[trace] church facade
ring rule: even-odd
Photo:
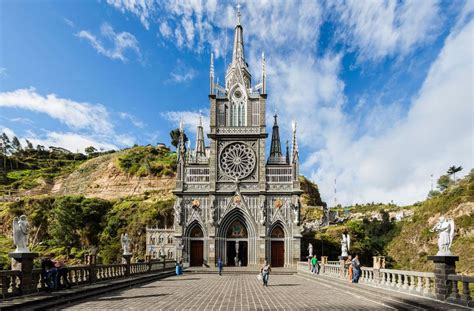
[[[260,266],[266,258],[273,266],[294,267],[300,258],[300,208],[299,159],[295,124],[293,130],[291,153],[287,142],[285,151],[281,145],[277,116],[274,117],[269,157],[265,151],[268,135],[266,131],[266,84],[265,59],[263,53],[260,82],[254,86],[244,53],[243,27],[240,23],[240,12],[238,12],[238,21],[235,29],[232,62],[227,68],[224,86],[215,82],[213,58],[211,54],[209,99],[210,103],[210,127],[207,135],[210,146],[205,146],[204,131],[202,124],[198,126],[195,149],[186,148],[182,126],[177,150],[178,162],[176,188],[174,192],[177,198],[174,207],[174,220],[176,255],[191,266],[214,265],[220,257],[226,266]]]

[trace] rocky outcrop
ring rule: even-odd
[[[138,176],[129,176],[117,168],[114,159],[118,156],[116,154],[99,157],[88,161],[82,164],[79,168],[69,175],[59,178],[55,181],[50,193],[53,195],[83,195],[87,197],[95,197],[105,199],[115,199],[148,193],[161,199],[167,199],[172,197],[172,191],[175,186],[175,178],[164,176],[159,177],[151,176],[140,177]]]

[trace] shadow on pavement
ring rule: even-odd
[[[169,294],[151,294],[149,295],[136,295],[128,297],[102,297],[97,299],[97,301],[115,301],[132,299],[147,298],[157,297],[162,296],[171,295]]]

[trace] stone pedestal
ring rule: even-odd
[[[91,255],[86,255],[85,259],[86,263],[89,267],[89,282],[92,283],[96,282],[97,278],[96,261],[97,258],[95,254],[89,254]]]
[[[340,256],[338,257],[340,265],[339,269],[340,271],[339,273],[341,278],[345,278],[345,261],[347,260],[348,256]]]
[[[34,277],[32,273],[33,267],[33,263],[34,259],[38,257],[38,253],[22,253],[12,252],[8,254],[14,263],[12,266],[14,266],[21,271],[20,278],[20,287],[19,285],[21,295],[32,293],[37,291],[37,281]]]
[[[448,280],[448,275],[455,274],[455,262],[459,260],[459,256],[428,256],[427,259],[434,261],[435,286],[435,293],[436,299],[441,300],[446,300],[448,297],[452,286],[451,281]]]
[[[130,276],[130,266],[132,254],[123,254],[122,257],[123,257],[123,261],[126,265],[125,274],[126,277]]]
[[[385,269],[385,256],[373,256],[373,268],[376,269]]]

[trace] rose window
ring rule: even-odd
[[[246,145],[242,143],[236,143],[226,146],[221,154],[220,161],[220,165],[225,174],[230,177],[234,179],[241,179],[246,177],[251,174],[255,167],[256,162],[255,157],[253,150]]]

